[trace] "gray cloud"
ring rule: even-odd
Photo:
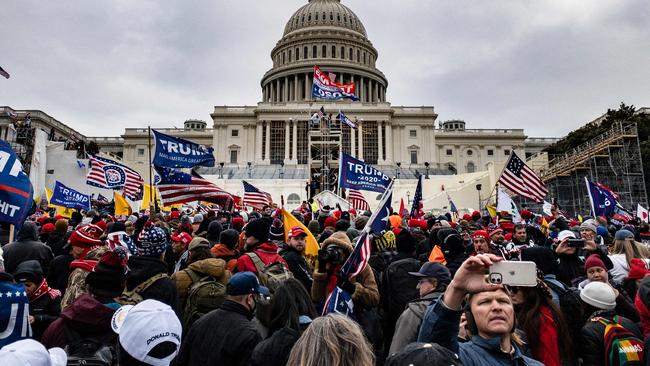
[[[441,119],[464,118],[472,128],[523,127],[530,136],[560,136],[622,102],[649,107],[650,54],[645,46],[650,35],[649,8],[644,0],[617,1],[542,0],[533,2],[449,0],[422,1],[408,0],[342,0],[364,21],[369,37],[381,54],[377,64],[390,80],[388,99],[395,105],[434,105]],[[9,80],[0,80],[0,103],[18,108],[40,109],[88,135],[119,135],[128,127],[181,125],[186,118],[209,120],[214,105],[254,105],[260,100],[260,78],[271,66],[270,51],[281,36],[287,19],[305,0],[289,0],[272,2],[208,0],[182,1],[73,1],[41,2],[31,0],[6,2],[3,7],[5,15],[0,25],[1,65],[13,75]]]

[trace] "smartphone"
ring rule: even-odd
[[[585,244],[584,239],[569,239],[567,243],[567,246],[573,248],[584,248]]]
[[[489,283],[513,286],[532,287],[536,286],[537,282],[537,270],[535,262],[529,261],[501,261],[490,266],[489,275]]]

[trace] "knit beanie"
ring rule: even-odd
[[[590,220],[583,222],[580,226],[580,230],[589,230],[595,233],[597,233],[597,226]]]
[[[337,220],[336,218],[332,216],[328,216],[325,220],[324,223],[324,227],[333,227],[333,229],[336,225]]]
[[[481,215],[479,211],[473,211],[471,215],[471,218],[475,221],[479,220],[481,217]]]
[[[342,220],[338,220],[335,226],[335,230],[338,231],[347,231],[347,230],[350,226],[350,222],[346,220],[340,219]]]
[[[317,236],[320,232],[320,225],[317,220],[311,220],[308,225],[307,227],[310,232],[314,235]]]
[[[485,241],[490,242],[490,239],[488,234],[487,231],[483,230],[477,230],[472,233],[472,238],[477,238],[479,237],[484,239]]]
[[[603,261],[598,254],[592,254],[586,259],[584,267],[585,271],[593,267],[599,267],[604,269],[607,270],[607,269]]]
[[[218,242],[220,237],[221,232],[223,231],[223,227],[222,226],[217,220],[210,222],[210,223],[208,227],[206,235],[206,239],[213,243],[213,244]]]
[[[169,244],[165,232],[162,228],[154,226],[149,226],[144,228],[138,237],[137,248],[137,255],[148,257],[158,257],[168,249]]]
[[[633,280],[642,279],[650,273],[646,266],[645,262],[641,259],[637,258],[633,258],[630,262],[630,269],[627,278]]]
[[[388,220],[390,224],[391,228],[397,228],[401,227],[402,222],[402,218],[398,215],[390,215],[388,219]]]
[[[251,236],[257,239],[261,243],[268,242],[270,231],[271,226],[268,220],[260,218],[261,219],[255,219],[251,221],[245,226],[244,230],[246,236]]]
[[[222,232],[221,233],[219,243],[224,245],[230,249],[234,249],[238,242],[239,236],[239,232],[236,230],[232,229],[228,229]]]
[[[589,282],[580,292],[580,298],[586,303],[598,309],[605,310],[613,310],[616,306],[616,295],[613,288],[608,284],[601,282]]]
[[[54,224],[50,223],[45,223],[41,228],[41,234],[52,233],[55,229],[55,228]]]
[[[63,233],[67,232],[69,224],[67,219],[60,219],[56,221],[55,226],[55,231]]]
[[[416,241],[409,230],[401,230],[396,237],[396,251],[403,253],[411,253],[415,251]]]
[[[241,217],[233,217],[231,221],[231,224],[232,228],[238,231],[241,231],[245,223],[243,218]]]
[[[354,222],[355,228],[358,230],[363,230],[363,229],[366,225],[370,217],[362,215],[361,216],[357,217]]]
[[[91,290],[94,294],[110,298],[117,297],[123,292],[125,284],[127,263],[128,257],[125,247],[117,247],[110,251],[103,253],[98,263],[86,277],[86,284],[90,286]]]
[[[100,239],[104,231],[99,227],[90,223],[89,225],[83,226],[74,231],[70,236],[69,241],[72,246],[84,248],[89,248],[103,244]]]

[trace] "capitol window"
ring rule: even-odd
[[[472,150],[468,150],[467,153],[468,156],[472,156],[473,155],[473,151]]]
[[[468,162],[466,167],[467,173],[474,173],[476,170],[475,164],[472,162]]]
[[[452,149],[447,149],[446,151],[446,155],[448,156],[452,156],[453,154],[453,153]]]
[[[504,155],[509,156],[511,152],[509,149],[505,149],[504,151]]]
[[[332,58],[336,58],[336,46],[332,46],[331,49],[331,56]]]
[[[231,150],[230,153],[230,163],[233,164],[237,164],[238,162],[238,151],[236,150]]]
[[[417,137],[417,130],[409,130],[409,135],[412,139],[413,138]]]
[[[231,133],[231,137],[238,137],[239,135],[239,130],[232,130]]]
[[[138,148],[137,151],[137,155],[140,156],[144,156],[145,150],[144,148]]]
[[[410,158],[411,164],[418,164],[417,152],[416,150],[412,150],[411,152],[410,150]]]
[[[314,45],[312,51],[312,58],[316,58],[317,56],[317,46]]]
[[[487,150],[487,155],[489,156],[493,156],[494,154],[494,150],[490,149]]]

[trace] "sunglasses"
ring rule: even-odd
[[[507,286],[508,291],[513,294],[517,294],[521,289],[520,287],[514,286]]]

